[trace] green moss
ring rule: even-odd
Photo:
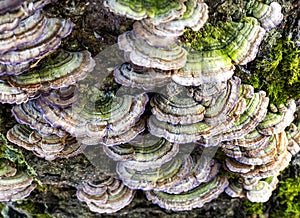
[[[215,25],[211,25],[210,23],[206,23],[203,28],[199,31],[193,31],[190,29],[186,29],[181,39],[185,44],[198,51],[215,50],[219,49],[223,49],[232,39],[239,32],[234,30],[239,28],[239,23],[233,22],[219,22]],[[228,32],[230,33],[232,34],[228,34]]]
[[[276,197],[279,202],[280,202],[280,206],[275,208],[275,210],[271,211],[270,217],[290,217],[299,218],[300,216],[300,177],[296,177],[298,178],[288,178],[284,180],[279,182],[278,193]]]
[[[261,60],[256,61],[255,65],[255,71],[245,82],[251,84],[254,88],[267,91],[268,97],[270,98],[270,102],[276,105],[285,104],[289,98],[293,98],[295,99],[300,97],[300,91],[299,93],[300,83],[300,55],[300,50],[296,47],[294,42],[288,38],[280,38],[273,47],[268,57]]]
[[[51,216],[47,214],[44,213],[45,209],[46,211],[46,206],[43,204],[35,202],[35,203],[29,200],[23,200],[18,202],[14,205],[15,207],[22,211],[25,211],[33,217],[38,218],[51,218]]]
[[[134,16],[148,14],[146,15],[152,18],[158,17],[162,17],[166,16],[174,11],[181,10],[182,6],[182,2],[178,0],[171,0],[173,1],[165,0],[158,0],[160,1],[154,0],[117,0],[114,6],[114,10],[118,11],[118,12],[123,14],[125,13],[131,16],[134,15]]]
[[[256,203],[250,202],[250,201],[246,199],[244,202],[245,210],[246,215],[248,216],[255,215],[259,215],[264,214],[264,207],[263,203]]]

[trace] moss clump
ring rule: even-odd
[[[244,202],[245,210],[246,215],[248,216],[255,215],[259,215],[264,214],[264,207],[263,203],[256,203],[250,202],[247,198]]]
[[[285,104],[287,100],[293,98],[293,99],[300,98],[300,64],[300,51],[292,40],[288,38],[280,38],[273,47],[268,57],[262,60],[256,61],[254,74],[250,75],[248,79],[244,82],[250,83],[254,88],[267,91],[270,102],[276,105]]]
[[[199,52],[203,51],[212,50],[224,50],[224,54],[226,55],[226,47],[232,40],[236,39],[240,29],[243,27],[243,23],[229,22],[219,22],[215,25],[208,23],[206,23],[203,28],[199,31],[193,31],[190,29],[186,29],[184,33],[181,37],[181,41],[185,43],[185,45],[189,46]],[[247,21],[246,17],[244,21]]]
[[[33,217],[38,218],[51,218],[51,216],[43,212],[47,211],[46,210],[46,206],[44,204],[37,202],[33,202],[29,200],[25,200],[18,202],[13,206],[15,206],[17,210],[23,211]]]
[[[280,180],[278,189],[279,191],[276,197],[276,199],[280,202],[280,206],[275,208],[276,209],[271,212],[270,217],[292,217],[299,218],[300,216],[300,177],[296,177],[298,178],[288,178],[283,181],[281,181]]]

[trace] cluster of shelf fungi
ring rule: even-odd
[[[269,106],[269,99],[264,91],[255,91],[251,85],[243,84],[240,78],[234,76],[235,65],[244,65],[255,58],[266,31],[276,27],[282,21],[281,6],[275,2],[267,5],[255,0],[250,6],[252,12],[238,22],[228,22],[215,26],[204,27],[208,17],[208,6],[201,0],[181,0],[163,1],[157,6],[137,1],[133,4],[123,0],[104,1],[104,6],[112,12],[136,20],[131,31],[125,32],[118,37],[118,47],[124,54],[124,61],[106,75],[96,66],[107,60],[92,57],[88,51],[70,52],[58,48],[62,39],[69,35],[73,26],[71,21],[59,18],[51,18],[44,14],[42,8],[53,0],[5,0],[0,3],[0,102],[13,104],[12,113],[18,123],[8,131],[6,137],[10,142],[33,152],[39,157],[49,161],[59,158],[70,158],[84,152],[85,148],[92,145],[100,147],[107,156],[116,162],[115,176],[109,172],[97,178],[92,177],[77,183],[77,199],[86,203],[91,210],[100,213],[113,213],[123,208],[131,202],[137,189],[144,191],[148,200],[164,208],[176,211],[188,210],[201,207],[225,192],[232,197],[246,198],[253,202],[264,202],[269,199],[278,182],[277,176],[289,163],[293,155],[299,152],[300,135],[298,123],[292,121],[297,108],[294,100],[271,110]],[[19,172],[9,160],[1,159],[0,182],[0,202],[13,201],[26,198],[37,185],[34,179],[24,172]],[[199,49],[179,40],[186,28],[196,31],[207,31],[199,42]],[[216,152],[223,153],[224,159],[214,158]],[[228,180],[229,173],[236,175]],[[221,33],[219,37],[215,37],[216,33]]]

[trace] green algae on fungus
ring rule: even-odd
[[[185,47],[188,51],[187,60],[186,64],[178,73],[173,76],[174,81],[183,85],[190,86],[190,85],[195,86],[210,82],[220,82],[228,80],[233,74],[236,64],[244,65],[253,60],[258,52],[258,48],[265,34],[265,30],[260,25],[257,19],[250,17],[246,17],[238,22],[219,22],[217,25],[205,24],[202,31],[194,32],[187,29],[181,39]]]
[[[256,71],[247,78],[244,82],[250,83],[254,88],[266,90],[272,104],[278,105],[287,103],[287,99],[293,98],[295,99],[300,98],[300,94],[299,90],[300,86],[300,50],[296,46],[294,42],[289,38],[280,38],[273,47],[268,57],[264,59],[256,61],[255,65]]]
[[[132,19],[139,20],[146,18],[150,18],[154,23],[160,23],[167,20],[178,17],[184,13],[186,9],[185,5],[184,5],[183,1],[179,0],[158,0],[160,1],[154,0],[106,0],[104,2],[104,6],[108,7],[111,11],[117,14],[123,15],[127,17]]]
[[[11,86],[19,88],[26,91],[30,93],[35,92],[39,90],[57,89],[69,86],[86,77],[88,73],[94,69],[95,63],[88,51],[76,52],[69,52],[61,50],[49,56],[40,61],[35,68],[24,73],[19,75],[11,76],[8,78],[8,82]]]
[[[212,24],[207,24],[203,27],[203,31],[195,32],[187,29],[182,38],[183,42],[190,46],[197,51],[201,52],[210,51],[221,51],[222,54],[224,54],[224,59],[228,59],[234,62],[234,64],[243,64],[247,63],[255,58],[256,52],[265,32],[263,28],[261,28],[257,19],[250,17],[246,17],[239,22],[220,22],[215,26],[210,25]],[[256,51],[250,51],[255,49]]]

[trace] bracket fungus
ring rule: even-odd
[[[296,155],[299,151],[300,153],[300,128],[299,123],[297,127],[296,125],[292,123],[289,128],[290,129],[286,132],[289,141],[288,148],[287,148],[292,155]]]
[[[166,70],[178,69],[184,66],[186,61],[186,51],[180,46],[176,43],[173,43],[164,47],[154,47],[150,45],[144,40],[139,38],[133,31],[128,31],[130,32],[126,32],[119,36],[118,41],[119,48],[125,51],[125,60],[130,61],[134,64],[140,66],[151,68],[156,68]]]
[[[103,175],[98,179],[89,180],[83,181],[81,187],[79,187],[76,193],[77,197],[80,201],[86,202],[90,210],[99,213],[112,213],[117,211],[128,205],[134,197],[135,192],[127,187],[119,180],[115,178],[108,176]]]
[[[147,199],[158,205],[163,208],[170,210],[177,211],[191,210],[195,208],[200,208],[206,203],[211,201],[219,196],[223,192],[225,188],[228,184],[227,178],[223,176],[217,176],[209,182],[204,183],[189,191],[178,194],[172,194],[164,192],[154,191],[150,191],[146,192]]]
[[[163,72],[160,70],[151,68],[145,69],[146,68],[137,67],[132,64],[128,63],[124,63],[119,66],[117,66],[114,70],[114,77],[116,82],[124,86],[129,87],[143,89],[148,91],[156,88],[165,86],[171,82],[171,71]]]
[[[14,201],[21,200],[25,198],[30,195],[31,192],[36,188],[36,184],[34,183],[33,182],[33,178],[29,177],[26,173],[17,171],[14,167],[10,166],[8,162],[2,159],[1,158],[0,171],[0,201]]]
[[[162,138],[158,138],[148,135],[144,136],[140,135],[128,143],[114,146],[104,146],[103,148],[106,155],[116,161],[121,161],[122,166],[132,168],[139,170],[151,169],[160,167],[164,163],[169,161],[176,156],[179,150],[179,145],[177,144],[171,143],[166,140]]]
[[[13,106],[12,111],[13,114],[16,120],[20,123],[29,125],[32,129],[36,130],[42,135],[49,135],[54,134],[60,136],[65,136],[66,132],[63,130],[59,128],[52,127],[44,118],[40,108],[39,107],[35,99],[34,99],[24,103],[17,105]]]
[[[281,6],[279,3],[275,2],[270,3],[270,5],[265,4],[259,1],[254,1],[254,2],[251,8],[252,12],[251,15],[258,19],[261,24],[262,27],[268,31],[269,30],[275,27],[279,24],[280,24],[283,18],[283,14],[281,12]]]
[[[49,92],[41,94],[40,99],[48,105],[52,105],[53,107],[64,108],[70,107],[78,101],[78,89],[77,85],[71,85],[67,87],[62,87],[58,89],[54,89],[49,91]]]
[[[172,187],[180,182],[182,178],[184,178],[187,176],[192,165],[192,158],[188,155],[177,155],[169,161],[155,168],[141,169],[137,168],[133,165],[128,166],[122,162],[117,163],[116,171],[118,175],[124,184],[132,189],[153,190],[163,190]]]
[[[110,62],[97,64],[98,60],[109,62],[105,55],[93,59],[88,51],[72,52],[57,49],[63,38],[70,34],[73,27],[72,21],[45,16],[41,8],[54,0],[1,0],[0,8],[0,102],[14,104],[11,110],[18,123],[7,132],[7,138],[13,143],[33,152],[38,156],[47,160],[71,157],[79,153],[88,145],[102,146],[105,155],[117,162],[112,165],[118,178],[104,175],[83,179],[77,187],[77,198],[88,205],[91,210],[98,213],[114,213],[131,203],[136,189],[144,191],[148,200],[166,209],[180,211],[198,208],[218,197],[224,191],[232,197],[245,197],[254,202],[264,202],[268,200],[278,181],[277,176],[289,163],[291,159],[300,149],[300,123],[292,122],[297,109],[294,100],[289,100],[287,105],[278,106],[277,111],[268,108],[269,100],[265,92],[244,83],[234,75],[235,65],[245,65],[254,59],[266,32],[278,25],[282,21],[281,6],[275,2],[268,5],[258,1],[248,1],[243,18],[206,25],[208,18],[208,6],[201,0],[144,0],[104,0],[104,6],[114,13],[136,20],[131,31],[124,32],[118,38],[118,48],[124,52],[125,63],[113,60],[119,64],[113,69]],[[19,172],[4,161],[0,165],[0,201],[18,200],[27,197],[36,186],[27,174]],[[224,170],[234,174],[234,179],[224,175]],[[215,160],[212,156],[218,151],[222,155]],[[103,74],[103,67],[108,72],[113,70],[108,76]]]
[[[95,87],[87,98],[87,93],[82,92],[77,103],[73,107],[65,108],[57,108],[47,104],[39,99],[37,101],[45,119],[54,127],[59,127],[70,133],[72,135],[76,137],[85,137],[82,142],[90,144],[88,143],[94,144],[98,142],[109,145],[124,143],[130,140],[143,130],[142,121],[138,122],[140,117],[144,111],[148,98],[147,94],[142,94],[135,96],[126,95],[122,96],[101,96],[103,93]],[[137,127],[136,131],[131,132],[130,127]],[[125,134],[128,138],[124,138]],[[117,140],[119,137],[120,141]]]
[[[5,14],[3,13],[9,12],[13,10],[14,10],[22,5],[25,0],[4,0],[0,2],[0,14]]]
[[[20,74],[25,70],[29,69],[34,61],[38,61],[58,48],[61,42],[61,39],[69,35],[72,29],[73,25],[71,21],[57,18],[48,18],[40,11],[38,10],[30,16],[23,19],[13,30],[0,33],[0,44],[6,45],[1,47],[0,52],[0,65],[1,70],[0,74],[5,75]]]
[[[258,52],[258,48],[265,34],[265,30],[260,25],[257,19],[250,17],[246,17],[238,22],[232,22],[220,23],[215,26],[209,25],[205,25],[202,31],[196,33],[189,33],[193,36],[194,34],[196,39],[191,43],[185,46],[188,52],[187,57],[187,61],[184,67],[175,73],[172,78],[176,82],[185,86],[198,86],[204,83],[217,82],[215,83],[225,81],[232,77],[234,69],[237,64],[243,65],[253,60]],[[183,35],[183,39],[190,37],[188,34]]]
[[[34,93],[39,90],[43,91],[47,91],[50,89],[57,89],[69,86],[85,78],[89,72],[90,72],[94,69],[95,63],[88,51],[76,52],[69,52],[61,50],[54,54],[45,58],[38,63],[36,67],[26,72],[19,75],[9,76],[8,81],[12,86],[17,87],[29,93]]]
[[[263,180],[253,179],[240,179],[244,182],[236,181],[229,181],[229,184],[225,191],[229,196],[234,197],[247,198],[249,201],[254,202],[264,202],[268,201],[271,196],[273,190],[275,189],[278,182],[277,176],[272,176]]]
[[[182,120],[186,120],[186,122],[172,122],[172,118],[167,110],[170,104],[170,99],[167,101],[161,101],[159,107],[164,109],[165,111],[160,110],[159,112],[154,103],[153,114],[148,120],[148,126],[150,133],[158,137],[163,137],[174,143],[188,143],[197,141],[204,146],[210,146],[218,144],[221,141],[237,139],[244,136],[250,132],[263,120],[267,113],[268,99],[263,91],[255,93],[252,87],[248,85],[240,85],[240,81],[237,77],[233,80],[228,80],[227,89],[225,90],[217,96],[215,102],[207,107],[201,106],[202,109],[197,111],[202,111],[204,118],[197,121],[192,119],[188,119],[190,115],[187,109],[184,109],[184,104],[191,109],[187,101],[182,101],[181,99],[179,106],[172,105],[171,109],[182,116],[176,115]]]
[[[205,107],[195,101],[189,97],[171,96],[169,97],[162,94],[157,94],[151,99],[150,103],[152,107],[152,114],[159,120],[167,122],[174,124],[178,124],[195,123],[202,121],[206,112]]]
[[[198,86],[206,83],[210,83],[214,82],[218,83],[226,81],[233,76],[235,65],[244,65],[253,60],[258,52],[258,48],[266,32],[280,23],[282,16],[280,6],[276,3],[269,5],[255,2],[253,6],[252,17],[245,17],[236,23],[232,21],[223,23],[219,22],[216,26],[209,25],[205,25],[202,31],[199,30],[207,20],[207,5],[201,1],[190,0],[185,2],[186,7],[186,11],[177,18],[161,23],[155,24],[149,19],[144,17],[139,19],[134,23],[132,31],[126,32],[119,36],[118,40],[119,48],[125,52],[125,59],[136,65],[148,68],[157,68],[165,71],[172,70],[172,80],[181,85],[186,86]],[[190,30],[184,33],[184,27],[190,27],[195,33]],[[187,42],[192,36],[194,38],[191,43]],[[275,24],[269,26],[267,22]],[[194,21],[198,25],[193,25]],[[198,15],[194,16],[194,12]]]
[[[11,142],[26,149],[34,152],[38,156],[47,160],[53,160],[57,158],[68,158],[76,155],[80,153],[84,150],[85,146],[81,144],[77,141],[75,137],[73,137],[68,134],[62,137],[56,136],[58,135],[41,136],[37,131],[33,130],[28,126],[23,124],[17,124],[7,132],[7,139]]]
[[[294,114],[296,110],[296,105],[294,100],[289,100],[287,106],[281,105],[279,109],[278,113],[269,112],[266,116],[264,120],[262,122],[261,121],[257,127],[258,131],[263,134],[268,135],[279,133],[283,131],[286,127],[290,125],[294,118]]]
[[[0,96],[0,102],[3,103],[16,104],[20,104],[24,102],[27,102],[30,96],[29,94],[22,90],[18,88],[10,86],[5,80],[0,80],[0,91],[1,89]]]
[[[214,83],[215,82],[209,83],[205,83],[195,87],[194,86],[190,87],[189,87],[187,95],[193,98],[193,99],[207,107],[211,105],[212,104],[214,104],[216,96],[219,96],[221,92],[225,91],[227,88],[227,80],[226,82]]]
[[[198,146],[196,146],[191,152],[190,156],[192,157],[193,162],[191,167],[187,176],[183,177],[180,182],[171,187],[167,188],[166,188],[162,191],[167,193],[174,194],[179,194],[187,191],[193,189],[203,183],[209,182],[211,180],[215,177],[216,177],[219,172],[220,164],[218,163],[213,159],[210,159],[206,157],[209,156],[209,153],[214,153],[215,149],[210,150],[210,149],[205,150]],[[185,146],[190,146],[188,145],[182,145]]]
[[[190,27],[195,30],[199,30],[207,20],[208,16],[207,5],[201,1],[193,0],[185,1],[178,1],[183,7],[183,13],[177,16],[162,22],[153,22],[152,18],[146,18],[141,21],[137,21],[133,26],[133,30],[126,32],[119,36],[118,40],[119,48],[125,51],[125,56],[126,60],[140,66],[151,68],[156,68],[164,70],[169,70],[182,68],[186,62],[186,56],[187,54],[184,48],[178,44],[178,37],[183,34],[185,27]],[[172,7],[172,3],[168,2],[168,7],[164,9],[165,11],[169,7]],[[156,3],[156,7],[162,6]]]
[[[5,1],[1,1],[0,10],[0,33],[4,33],[3,32],[12,30],[18,26],[21,21],[22,20],[33,14],[34,12],[39,10],[51,2],[53,2],[56,0],[3,0]]]
[[[123,15],[127,17],[132,19],[139,20],[146,18],[150,19],[155,24],[163,23],[178,17],[184,13],[186,8],[184,1],[178,0],[163,0],[159,1],[151,0],[144,1],[138,0],[133,1],[119,0],[111,0],[107,1],[104,1],[104,6],[108,8],[111,11],[117,14]]]

